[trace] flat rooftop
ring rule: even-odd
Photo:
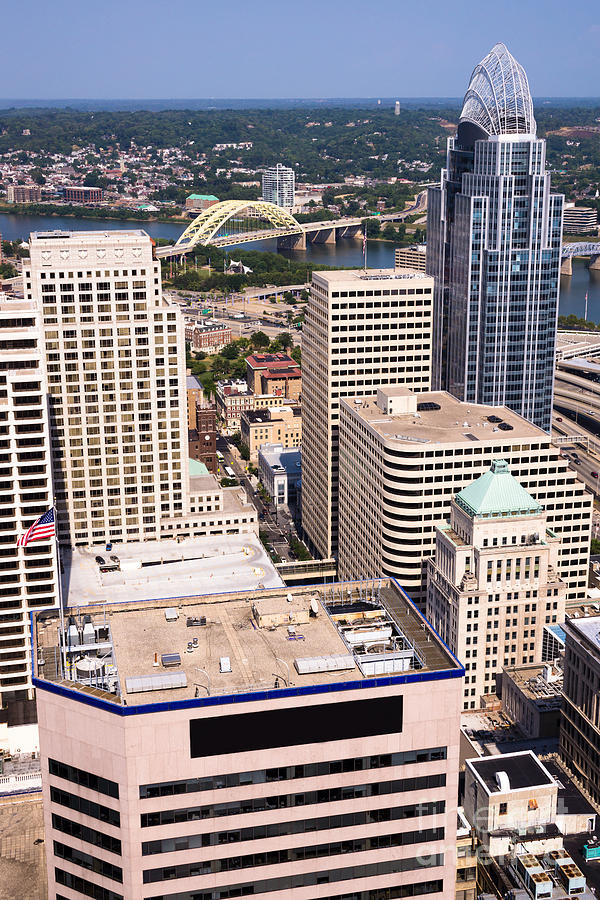
[[[381,673],[387,685],[394,676],[423,678],[426,672],[448,672],[448,677],[461,677],[464,671],[395,582],[387,579],[344,584],[191,596],[173,601],[142,602],[129,591],[127,601],[65,611],[68,630],[67,673],[62,672],[59,646],[60,620],[56,609],[36,618],[37,657],[45,660],[38,668],[39,678],[94,695],[111,703],[132,705],[202,699],[208,697],[289,688],[295,689],[362,680]],[[155,684],[143,689],[128,679],[143,679],[154,676]],[[163,667],[163,654],[179,654],[173,666]],[[88,674],[98,658],[102,670],[94,678]],[[91,638],[84,640],[84,612]],[[178,681],[178,686],[166,687],[163,679]]]
[[[525,438],[547,438],[546,434],[539,428],[505,407],[494,407],[462,402],[447,392],[437,391],[417,394],[417,415],[411,413],[396,415],[385,414],[377,404],[377,398],[373,396],[341,399],[340,405],[349,409],[367,425],[372,428],[387,441],[416,446],[427,443],[442,444],[460,442],[466,443],[493,442]],[[490,417],[499,418],[508,428],[499,428],[500,422],[490,421]],[[432,404],[440,408],[431,408]]]
[[[545,767],[531,750],[512,754],[504,754],[500,756],[468,760],[467,763],[475,772],[488,794],[504,794],[508,792],[499,787],[496,778],[497,773],[507,773],[510,791],[542,786],[550,786],[556,783]]]
[[[562,696],[563,676],[562,670],[557,670],[549,664],[529,664],[511,667],[505,667],[504,672],[527,699],[531,700],[543,710],[544,708],[553,709],[560,708]],[[547,666],[549,666],[551,680],[546,679]]]
[[[558,737],[553,736],[534,738],[528,736],[502,711],[490,711],[479,709],[461,712],[461,756],[463,760],[473,758],[474,754],[483,757],[496,757],[509,753],[525,750],[534,750],[539,756],[558,751]]]
[[[594,356],[600,355],[600,333],[596,333],[583,331],[572,332],[564,331],[557,332],[556,355],[557,361],[562,360],[567,360],[574,357],[579,357]]]
[[[101,242],[103,238],[110,241],[126,239],[131,239],[150,238],[145,230],[141,229],[117,229],[104,232],[101,230],[93,230],[71,231],[66,230],[42,231],[32,232],[30,235],[30,242],[62,240],[74,240],[85,243],[87,242],[96,243]]]
[[[257,536],[253,534],[244,534],[197,538],[119,544],[114,542],[111,551],[106,551],[103,546],[80,547],[60,553],[64,567],[63,582],[63,595],[68,606],[80,606],[129,600],[134,593],[137,600],[174,598],[196,594],[210,594],[224,591],[253,590],[262,585],[266,588],[282,587],[283,583]],[[111,556],[117,556],[121,571],[101,573],[95,557],[101,557],[108,563]]]
[[[593,645],[598,655],[600,655],[600,615],[590,616],[578,617],[570,616],[567,624]]]
[[[399,286],[400,282],[414,280],[433,284],[433,277],[409,268],[397,267],[399,268],[372,269],[374,268],[352,270],[313,271],[313,276],[315,280],[323,281],[334,287],[339,283],[350,284],[354,283],[364,289],[368,289],[371,283],[375,284],[384,280],[389,280]]]

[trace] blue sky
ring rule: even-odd
[[[30,0],[26,4],[2,3],[2,75],[0,97],[39,98],[183,98],[463,96],[471,69],[496,41],[503,40],[527,71],[534,96],[600,96],[600,4],[595,0],[390,0],[112,0]]]

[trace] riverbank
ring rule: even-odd
[[[89,219],[91,221],[150,222],[187,225],[193,220],[185,216],[155,216],[140,210],[137,215],[135,210],[125,210],[125,214],[121,214],[121,208],[76,207],[70,204],[61,205],[40,203],[32,204],[14,204],[0,201],[0,214],[19,216],[47,216],[53,218]]]

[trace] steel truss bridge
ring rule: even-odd
[[[590,264],[589,268],[592,270],[600,270],[600,243],[594,242],[575,242],[571,243],[563,244],[561,252],[561,274],[568,275],[572,275],[572,259],[576,257],[590,256]]]
[[[362,230],[362,218],[347,218],[300,224],[288,211],[266,201],[228,200],[219,202],[205,210],[192,221],[173,246],[156,248],[157,258],[181,257],[191,252],[198,246],[210,245],[224,247],[272,239],[277,239],[279,248],[306,249],[307,240],[314,243],[335,243],[338,238],[356,237]]]

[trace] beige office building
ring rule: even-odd
[[[413,269],[424,272],[426,271],[426,244],[417,244],[407,247],[396,248],[394,252],[395,268],[404,268]]]
[[[327,559],[338,552],[338,440],[339,406],[341,397],[370,395],[382,384],[404,385],[418,391],[429,390],[431,375],[431,352],[433,279],[414,270],[370,270],[314,272],[303,333],[303,459],[302,512],[303,528],[316,553]]]
[[[543,431],[507,409],[465,403],[442,391],[415,395],[403,388],[381,388],[377,396],[349,398],[340,403],[340,535],[339,576],[344,579],[379,573],[395,576],[415,601],[423,606],[426,594],[425,560],[435,552],[435,525],[449,518],[451,500],[457,493],[490,468],[493,459],[506,459],[514,476],[547,512],[547,526],[561,538],[558,572],[567,585],[567,601],[579,603],[586,598],[592,506],[592,497]]]
[[[30,264],[24,267],[25,298],[37,298],[42,305],[49,388],[53,465],[61,541],[73,545],[159,538],[161,518],[185,515],[188,505],[187,436],[184,335],[180,311],[162,296],[160,266],[152,257],[152,242],[144,230],[111,231],[33,233],[30,240]]]
[[[9,701],[27,699],[31,686],[31,666],[30,617],[32,611],[54,607],[58,602],[56,548],[54,539],[30,541],[25,547],[18,547],[19,536],[53,506],[53,496],[45,369],[39,313],[35,302],[0,293],[0,431],[2,435],[0,458],[0,540],[2,548],[2,570],[0,589],[0,701],[3,706]]]
[[[441,522],[435,528],[435,556],[427,563],[427,617],[456,656],[463,662],[466,671],[463,695],[463,710],[479,708],[481,697],[494,693],[500,685],[503,667],[541,661],[544,624],[564,622],[566,584],[558,576],[559,538],[548,528],[543,507],[514,479],[505,460],[493,460],[490,469],[459,492],[451,502],[449,522]]]
[[[250,461],[257,462],[260,447],[266,444],[280,444],[285,448],[294,448],[300,446],[302,439],[302,421],[301,408],[297,406],[282,406],[268,409],[256,410],[249,410],[241,414],[241,438],[248,448],[250,453]]]

